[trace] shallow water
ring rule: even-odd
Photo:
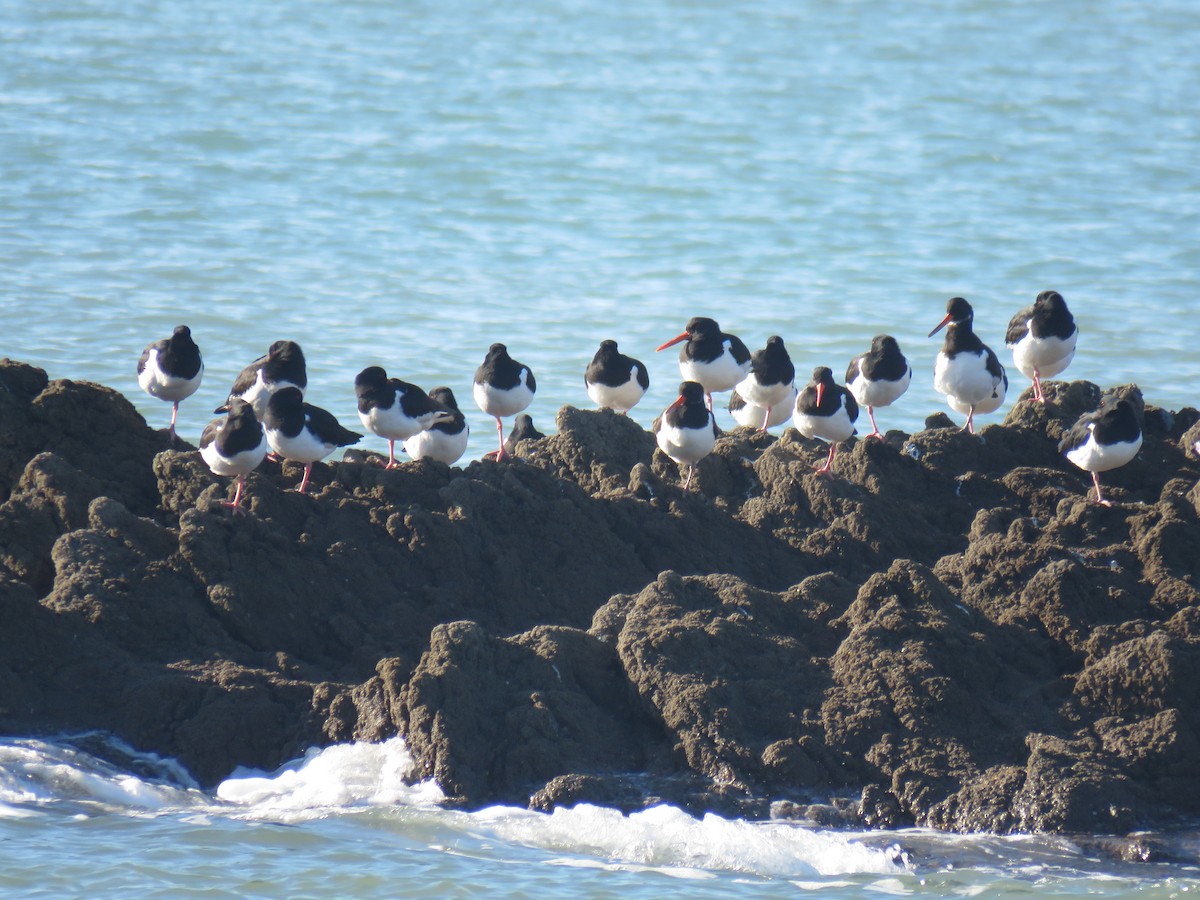
[[[440,791],[431,783],[404,784],[413,764],[402,741],[328,748],[274,774],[240,773],[209,794],[182,783],[177,768],[86,735],[90,747],[121,754],[138,775],[75,749],[69,741],[0,740],[0,886],[9,894],[115,896],[249,896],[464,897],[485,895],[653,898],[669,893],[701,898],[794,896],[798,890],[829,896],[860,894],[935,896],[1078,896],[1096,894],[1178,898],[1200,889],[1200,868],[1194,865],[1130,864],[1097,858],[1065,838],[950,836],[915,830],[884,834],[819,830],[784,821],[748,823],[710,815],[698,820],[667,806],[628,815],[585,805],[547,815],[504,806],[466,814],[439,808]],[[1173,838],[1181,852],[1200,853],[1200,832]]]
[[[300,340],[310,361],[310,399],[355,426],[353,374],[371,362],[425,386],[454,386],[475,432],[468,459],[491,449],[495,426],[470,404],[470,378],[491,341],[501,340],[539,376],[534,421],[548,429],[560,404],[587,405],[580,374],[604,336],[651,364],[652,392],[634,414],[645,424],[672,399],[678,376],[672,353],[652,352],[692,315],[709,313],[756,348],[773,332],[785,336],[802,377],[822,363],[838,372],[882,330],[896,334],[918,372],[912,390],[880,422],[913,431],[945,402],[931,387],[937,340],[925,338],[955,293],[975,302],[978,332],[1001,353],[1007,319],[1046,287],[1063,292],[1084,334],[1069,376],[1108,385],[1137,380],[1152,402],[1172,409],[1195,403],[1195,317],[1200,249],[1200,120],[1193,114],[1200,69],[1194,49],[1200,9],[1190,2],[1092,4],[1085,16],[1067,2],[787,3],[759,0],[736,6],[679,0],[602,4],[539,0],[524,5],[346,2],[333,8],[297,3],[43,2],[0,9],[0,125],[5,171],[0,196],[0,293],[5,309],[2,353],[45,366],[54,377],[89,378],[124,389],[153,424],[168,421],[168,406],[139,394],[132,370],[142,347],[186,321],[206,354],[206,382],[182,410],[182,432],[194,440],[240,369],[279,337]]]
[[[879,423],[912,431],[945,403],[931,388],[937,340],[925,338],[955,293],[975,303],[977,330],[999,353],[1008,317],[1047,287],[1063,292],[1082,327],[1079,353],[1066,375],[1108,385],[1136,380],[1154,405],[1195,405],[1197,301],[1200,291],[1199,7],[1190,0],[1069,2],[921,0],[913,3],[668,0],[383,3],[378,0],[170,3],[163,0],[46,0],[0,4],[0,354],[38,364],[53,376],[95,380],[122,389],[151,423],[166,425],[169,407],[138,392],[133,368],[143,346],[187,322],[206,355],[205,384],[181,411],[181,432],[194,441],[240,369],[279,337],[301,341],[310,360],[310,398],[355,428],[353,374],[372,362],[419,384],[454,386],[474,431],[468,459],[492,449],[494,426],[470,404],[470,377],[491,341],[501,340],[539,376],[533,418],[545,430],[562,404],[587,405],[580,374],[602,337],[650,364],[652,391],[633,415],[645,425],[671,400],[679,377],[672,354],[652,352],[692,315],[710,314],[754,348],[781,333],[802,375],[826,363],[837,372],[879,332],[896,334],[918,373],[911,390]],[[595,896],[777,896],[796,892],[1024,896],[1034,893],[1181,896],[1198,887],[1190,867],[1118,865],[1060,840],[825,834],[778,823],[685,822],[669,810],[617,822],[604,810],[545,817],[510,809],[472,816],[443,812],[394,782],[377,797],[341,792],[354,771],[330,777],[332,797],[280,802],[157,789],[86,760],[57,761],[59,749],[37,745],[31,753],[52,768],[0,799],[0,888],[9,893],[433,896],[564,894]],[[894,843],[912,849],[908,865],[895,864]],[[1009,407],[1024,385],[1012,367]]]

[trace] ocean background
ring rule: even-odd
[[[895,334],[917,373],[907,396],[878,416],[881,427],[914,430],[946,404],[931,386],[939,338],[926,338],[954,294],[975,304],[977,332],[1010,364],[1002,339],[1011,314],[1050,287],[1064,294],[1082,328],[1078,355],[1063,377],[1140,385],[1150,403],[1172,409],[1197,404],[1200,266],[1200,6],[1192,0],[911,0],[745,0],[528,0],[524,3],[249,0],[15,0],[0,6],[0,354],[123,390],[150,423],[166,427],[170,406],[139,393],[133,371],[143,346],[186,322],[205,353],[205,383],[181,408],[180,434],[194,442],[240,370],[278,338],[300,341],[309,360],[309,399],[357,429],[352,378],[370,363],[425,387],[452,386],[474,432],[465,462],[494,448],[494,424],[471,404],[471,375],[494,340],[536,372],[535,424],[549,432],[562,404],[588,405],[581,372],[604,337],[650,365],[651,392],[632,415],[645,425],[672,400],[679,380],[674,351],[654,354],[692,315],[710,315],[756,350],[772,333],[784,336],[802,381],[817,364],[841,373],[877,332]],[[237,778],[220,794],[195,790],[164,761],[113,768],[65,743],[12,740],[0,747],[0,891],[61,896],[315,896],[790,896],[801,890],[934,896],[1104,893],[1167,898],[1200,888],[1193,866],[1119,864],[1065,839],[823,833],[783,823],[694,822],[669,809],[622,819],[599,809],[543,816],[510,809],[470,815],[439,810],[433,786],[404,787],[404,749],[339,748],[300,783]],[[999,418],[1027,385],[1010,365],[1011,391]],[[1195,839],[1182,837],[1184,858],[1200,858]]]

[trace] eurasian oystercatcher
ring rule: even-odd
[[[506,456],[502,418],[522,412],[532,402],[536,389],[536,381],[532,372],[528,367],[512,359],[503,343],[493,343],[489,349],[482,364],[477,369],[474,376],[473,392],[474,400],[482,411],[496,419],[499,448],[495,459],[502,460]]]
[[[793,384],[785,401],[774,406],[769,410],[747,403],[736,389],[731,393],[727,408],[734,420],[740,425],[759,429],[765,418],[767,430],[791,420],[794,407],[798,394],[798,388]]]
[[[1078,329],[1062,295],[1056,291],[1043,291],[1037,296],[1033,305],[1023,308],[1010,321],[1006,335],[1006,345],[1012,349],[1015,366],[1034,383],[1034,401],[1045,403],[1041,379],[1059,374],[1067,368],[1074,356],[1078,337]]]
[[[679,386],[679,396],[652,425],[659,448],[678,465],[688,467],[688,473],[683,486],[689,488],[697,463],[711,452],[719,433],[713,413],[705,405],[704,389],[698,382],[686,381]]]
[[[1134,407],[1127,399],[1108,396],[1103,399],[1099,409],[1085,414],[1068,430],[1060,441],[1058,449],[1075,465],[1091,474],[1096,493],[1096,503],[1111,507],[1111,502],[1102,498],[1099,473],[1123,466],[1135,457],[1142,444],[1142,431]]]
[[[603,340],[584,374],[584,381],[589,398],[600,407],[612,409],[624,415],[641,400],[649,385],[648,370],[642,362],[620,353],[616,340]]]
[[[884,438],[874,418],[873,409],[890,405],[906,392],[911,382],[912,370],[894,337],[887,335],[878,335],[873,338],[870,351],[852,359],[846,372],[845,383],[860,406],[865,406],[874,430],[866,437]]]
[[[172,337],[152,343],[145,348],[138,361],[137,372],[139,386],[151,396],[174,404],[168,434],[173,441],[176,437],[176,422],[180,402],[193,394],[201,383],[204,367],[199,349],[193,340],[188,326],[181,325],[174,328]]]
[[[962,296],[948,300],[946,317],[928,334],[930,338],[944,327],[949,326],[935,365],[934,388],[947,396],[949,405],[957,411],[968,413],[964,430],[974,434],[973,420],[974,414],[994,412],[1003,403],[1008,385],[1007,376],[995,353],[973,333],[973,308]]]
[[[831,445],[825,464],[817,469],[818,475],[829,472],[839,444],[853,436],[855,432],[854,424],[858,416],[858,405],[852,393],[846,388],[836,383],[830,367],[818,367],[813,371],[812,380],[800,393],[796,401],[793,419],[794,426],[806,437],[823,440]]]
[[[465,451],[469,440],[469,429],[464,416],[459,409],[452,390],[448,387],[440,386],[429,391],[429,398],[444,407],[450,414],[450,419],[440,421],[404,441],[403,448],[414,459],[430,458],[451,466],[460,459]]]
[[[360,371],[355,380],[358,415],[364,427],[374,434],[387,440],[389,447],[389,459],[385,469],[391,469],[399,465],[396,461],[394,451],[396,440],[404,441],[440,422],[451,420],[453,415],[440,404],[433,400],[419,387],[396,378],[389,378],[382,367],[372,366]]]
[[[267,450],[267,443],[262,424],[256,416],[252,406],[238,397],[229,403],[230,408],[225,417],[213,420],[203,430],[200,440],[200,455],[215,475],[237,477],[235,496],[232,501],[220,501],[237,513],[244,512],[241,502],[246,476],[262,462]]]
[[[750,362],[750,371],[736,386],[735,391],[749,404],[761,408],[765,411],[758,425],[760,431],[765,432],[769,426],[772,410],[787,403],[794,391],[795,369],[781,337],[774,335],[769,337],[764,348],[753,353]]]
[[[537,440],[546,436],[536,428],[530,415],[523,413],[515,417],[513,426],[505,442],[506,454],[513,455],[516,445],[523,440]]]
[[[303,395],[297,386],[281,387],[270,394],[262,422],[267,439],[273,451],[281,457],[304,464],[304,474],[297,492],[304,493],[310,476],[312,465],[332,453],[336,448],[356,443],[363,436],[341,426],[332,414],[323,409],[304,402]]]
[[[705,393],[708,410],[712,409],[712,393],[734,389],[750,371],[750,353],[746,346],[737,336],[722,332],[716,320],[704,317],[693,317],[687,324],[684,332],[658,347],[657,352],[686,340],[679,353],[679,367],[683,379],[701,384]]]
[[[306,364],[304,355],[300,345],[292,341],[281,340],[271,344],[266,355],[259,358],[243,369],[235,380],[226,403],[213,412],[227,412],[230,400],[239,398],[251,403],[257,416],[263,419],[270,396],[276,391],[285,387],[295,387],[303,394],[307,385]]]

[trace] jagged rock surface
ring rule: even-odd
[[[104,728],[138,747],[177,757],[208,785],[242,765],[270,768],[315,744],[404,734],[423,773],[436,778],[456,804],[604,802],[627,809],[664,799],[690,808],[762,816],[772,800],[788,799],[790,814],[823,824],[922,825],[955,830],[1114,832],[1200,813],[1200,594],[1200,413],[1144,408],[1146,443],[1135,461],[1103,477],[1113,508],[1087,502],[1089,479],[1056,453],[1061,432],[1101,398],[1096,385],[1049,383],[1047,404],[1018,403],[1004,422],[967,436],[936,415],[921,433],[854,442],[827,478],[812,473],[825,448],[788,430],[779,439],[740,428],[722,435],[687,492],[649,434],[625,416],[563,408],[555,435],[518,443],[514,461],[451,468],[425,460],[385,472],[371,453],[316,467],[311,495],[295,495],[297,467],[268,462],[248,480],[250,516],[233,517],[219,502],[230,490],[188,447],[150,429],[121,394],[95,384],[53,381],[33,367],[0,360],[0,728],[11,734]],[[1135,386],[1114,389],[1140,402]]]

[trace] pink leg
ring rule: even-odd
[[[385,468],[385,470],[396,468],[399,464],[396,462],[394,454],[394,447],[395,441],[389,438],[389,460]]]
[[[312,463],[305,464],[304,474],[300,485],[297,490],[301,494],[305,493],[308,481],[311,473]]]
[[[1096,494],[1096,502],[1100,505],[1111,507],[1112,505],[1111,501],[1105,500],[1102,495],[1099,476],[1097,472],[1093,472],[1092,476]]]
[[[974,404],[972,404],[966,423],[963,430],[964,430],[971,434],[974,434],[973,419],[975,408]]]
[[[507,455],[504,448],[504,440],[503,425],[500,417],[494,417],[496,418],[499,443],[499,449],[497,453],[496,460],[499,461],[505,458]]]
[[[826,461],[823,466],[819,467],[816,471],[817,474],[825,474],[830,472],[833,460],[836,454],[838,445],[836,442],[831,442],[828,456]]]
[[[1034,398],[1035,402],[1045,403],[1045,396],[1040,381],[1040,372],[1036,366],[1034,369],[1034,390],[1035,394]]]
[[[713,404],[712,397],[711,393],[706,393],[706,404],[709,411],[712,412],[713,410]]]
[[[245,514],[245,509],[241,507],[241,501],[245,479],[245,475],[240,475],[236,482],[236,486],[235,495],[232,501],[222,501],[222,505],[228,506],[234,514]]]
[[[685,479],[683,486],[685,490],[689,489],[691,481],[695,471],[695,466],[688,466],[688,473]]]
[[[867,410],[869,418],[873,427],[873,431],[866,437],[873,437],[881,439],[885,437],[880,431],[873,416],[873,409],[871,406],[867,406]]]
[[[772,407],[768,407],[764,412],[764,416],[762,425],[758,431],[765,433],[767,431],[768,424],[770,417]]]
[[[172,441],[176,440],[176,425],[179,406],[179,402],[177,401],[173,403],[172,415],[169,430],[169,436]]]

